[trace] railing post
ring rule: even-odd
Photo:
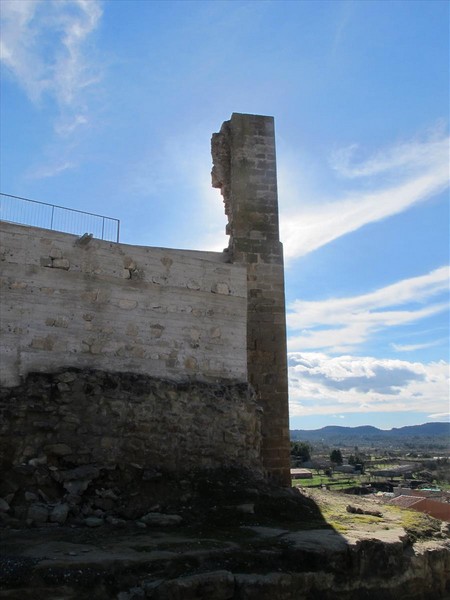
[[[102,217],[102,236],[101,238],[103,241],[104,237],[104,229],[105,221],[105,217]]]
[[[53,230],[53,224],[54,214],[54,210],[55,206],[52,206],[51,220],[50,229]]]

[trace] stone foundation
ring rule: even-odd
[[[131,481],[147,482],[165,477],[173,478],[200,470],[236,468],[261,474],[259,408],[248,384],[184,382],[171,382],[135,374],[80,370],[66,370],[59,373],[47,374],[30,374],[19,387],[2,389],[0,395],[0,457],[3,479],[0,485],[0,497],[11,506],[11,513],[22,520],[30,519],[29,510],[34,503],[44,501],[50,504],[68,502],[70,506],[80,505],[81,497],[91,482],[101,483],[114,488],[117,495],[126,490]]]

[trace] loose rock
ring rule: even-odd
[[[48,509],[45,505],[39,504],[34,504],[29,507],[27,514],[27,520],[35,524],[41,524],[47,522],[48,518]]]
[[[104,523],[103,519],[96,517],[88,517],[83,521],[85,525],[92,528],[102,526]]]
[[[50,521],[62,524],[66,521],[69,512],[69,508],[68,504],[57,504],[53,509],[50,515]]]
[[[182,520],[182,517],[178,515],[168,515],[160,513],[152,513],[147,514],[140,518],[140,522],[142,522],[147,525],[152,526],[162,527],[175,526],[181,524]]]
[[[7,501],[2,498],[0,498],[0,512],[7,512],[11,509]]]

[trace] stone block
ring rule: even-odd
[[[58,503],[53,509],[50,514],[50,521],[55,522],[60,524],[64,524],[67,519],[69,512],[70,508],[68,504],[64,503]]]
[[[51,267],[58,269],[69,270],[70,266],[70,263],[68,259],[64,259],[63,258],[59,259],[54,259],[53,258]]]
[[[5,513],[10,511],[10,506],[7,501],[2,498],[0,498],[0,513]]]
[[[215,284],[214,284],[210,290],[214,293],[227,295],[230,294],[230,290],[227,283],[220,282]]]
[[[148,526],[163,527],[168,527],[177,526],[181,524],[183,520],[181,516],[172,514],[166,514],[151,512],[141,517],[140,521],[144,523]]]
[[[233,574],[227,571],[212,571],[188,576],[162,582],[157,587],[152,590],[150,586],[147,586],[146,593],[156,600],[195,600],[199,599],[206,600],[231,600],[234,598],[235,582]]]
[[[47,455],[52,455],[62,457],[69,455],[73,453],[72,449],[66,444],[62,443],[57,443],[55,444],[51,444],[44,447],[44,450]]]
[[[52,247],[49,254],[49,257],[53,259],[61,259],[63,256],[62,251],[61,249],[56,247]]]
[[[27,515],[27,519],[32,523],[39,525],[47,522],[49,513],[47,506],[43,504],[33,504],[28,508]]]

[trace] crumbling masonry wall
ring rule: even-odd
[[[119,244],[3,222],[1,226],[1,276],[0,461],[4,470],[22,468],[59,470],[96,463],[96,467],[134,463],[149,469],[176,472],[207,468],[239,468],[267,474],[282,484],[289,484],[289,441],[283,267],[282,247],[279,238],[273,118],[234,114],[213,137],[213,185],[221,188],[228,217],[229,249],[219,253],[153,248]]]
[[[107,465],[136,463],[158,470],[177,472],[231,466],[261,471],[259,409],[247,380],[246,347],[246,267],[228,263],[226,254],[143,247],[81,239],[77,236],[2,222],[1,227],[1,318],[0,463],[5,474],[9,468],[36,460],[52,465],[51,448],[65,446],[65,465]]]
[[[91,465],[104,469],[127,468],[130,464],[155,472],[182,474],[202,469],[234,467],[252,469],[260,473],[260,433],[257,404],[253,394],[245,383],[224,382],[215,384],[196,381],[174,382],[139,374],[71,368],[54,373],[34,373],[27,375],[19,386],[0,389],[0,465],[3,480],[16,479],[16,470],[7,477],[10,466],[29,465],[40,468],[41,483],[51,489],[51,482],[63,476],[68,467]],[[3,490],[4,480],[0,485],[0,498]],[[33,469],[24,475],[34,476]]]
[[[262,424],[263,444],[262,457],[265,468],[273,478],[286,485],[290,483],[289,462],[289,423],[283,251],[279,236],[278,208],[274,123],[273,117],[238,114],[234,113],[229,121],[224,123],[219,133],[214,135],[212,141],[213,168],[212,177],[213,186],[221,189],[228,218],[227,232],[230,236],[229,248],[230,260],[235,264],[246,265],[248,306],[247,319],[247,350],[248,380],[254,388],[263,409]]]

